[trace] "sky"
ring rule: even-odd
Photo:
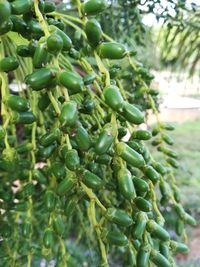
[[[155,15],[153,14],[146,14],[148,15],[144,16],[143,21],[144,24],[151,27],[152,26],[156,26],[162,23],[162,21],[158,22],[156,19]],[[189,7],[191,3],[193,3],[199,6],[200,6],[200,0],[186,0],[186,2],[188,5]],[[161,0],[161,3],[163,7],[165,7],[170,4],[168,2],[167,0]],[[173,9],[172,12],[173,14]]]

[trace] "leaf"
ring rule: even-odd
[[[12,41],[13,42],[18,46],[19,45],[27,45],[29,44],[28,40],[22,37],[22,36],[15,32],[10,31],[10,32],[7,33],[7,35]]]

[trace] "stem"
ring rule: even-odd
[[[36,17],[37,17],[40,24],[43,30],[46,37],[48,37],[50,35],[47,24],[46,23],[46,22],[43,17],[42,13],[41,13],[38,5],[39,1],[38,0],[34,0],[34,5]]]
[[[101,238],[101,233],[100,228],[96,219],[95,208],[95,200],[93,200],[95,199],[91,200],[89,208],[89,213],[92,225],[96,232],[99,243],[100,251],[101,251],[101,255],[103,262],[107,264],[108,262],[107,258],[106,249],[104,244]]]
[[[108,71],[104,65],[101,59],[95,51],[94,52],[95,58],[99,69],[101,73],[103,73],[105,76],[105,82],[106,86],[109,86],[110,84],[110,75]]]
[[[90,200],[94,200],[97,205],[101,208],[103,212],[106,212],[106,209],[96,196],[92,191],[92,190],[88,188],[85,184],[81,182],[81,185],[84,191],[88,196],[90,199]]]
[[[60,116],[61,111],[60,113],[60,109],[57,102],[52,93],[52,92],[49,91],[48,94],[50,100],[58,116],[59,114]]]

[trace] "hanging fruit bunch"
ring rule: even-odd
[[[0,266],[39,266],[39,262],[43,259],[47,261],[54,260],[55,266],[64,267],[83,266],[86,256],[79,257],[71,250],[72,244],[81,245],[90,253],[89,266],[112,266],[112,258],[117,258],[120,266],[135,266],[142,267],[155,265],[164,267],[175,266],[173,255],[178,252],[186,253],[189,249],[181,240],[185,238],[184,224],[195,225],[195,220],[182,208],[172,168],[178,168],[177,155],[170,147],[174,142],[166,132],[173,130],[172,125],[160,123],[157,108],[157,92],[149,87],[152,77],[145,68],[134,59],[134,53],[127,50],[125,46],[114,41],[102,31],[101,26],[95,17],[109,7],[106,0],[89,0],[82,3],[76,1],[77,16],[57,12],[55,3],[35,0],[16,0],[12,1],[0,0],[0,78],[1,84],[0,169],[1,182],[0,193],[1,222],[0,233],[1,237]],[[165,227],[165,220],[161,212],[168,205],[177,215],[176,230],[178,239],[173,241]],[[151,108],[158,121],[154,130],[142,130],[140,124],[147,125],[145,114]],[[154,160],[144,141],[151,140],[154,146],[164,155],[162,164]],[[83,40],[82,47],[76,48],[77,36]],[[133,91],[126,91],[127,82],[132,85]],[[128,65],[125,70],[120,67],[123,61]],[[18,88],[17,93],[12,91],[13,85]],[[74,32],[69,37],[68,32]]]

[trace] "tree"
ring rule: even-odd
[[[158,266],[170,266],[174,264],[173,253],[180,252],[186,253],[189,249],[181,241],[185,235],[183,224],[195,225],[195,220],[182,208],[173,169],[178,167],[177,154],[170,146],[174,143],[168,134],[175,127],[159,122],[157,92],[149,86],[153,77],[134,57],[135,52],[127,50],[126,45],[116,42],[103,31],[95,16],[107,9],[109,2],[102,0],[91,0],[69,6],[74,15],[57,11],[54,2],[16,0],[11,2],[0,0],[0,48],[1,107],[2,123],[0,127],[1,152],[0,163],[1,186],[0,190],[1,206],[1,266],[38,266],[41,259],[54,260],[57,266],[80,266],[87,259],[89,266],[111,266],[112,262],[117,262],[122,266],[146,266],[154,263]],[[165,220],[161,211],[169,206],[176,213],[177,235],[180,239],[172,240],[164,224]],[[155,161],[144,141],[152,139],[152,144],[166,157],[162,163]],[[146,115],[149,110],[153,111],[157,119],[157,125],[154,129],[143,130],[139,127],[143,123],[147,126]],[[14,93],[8,89],[13,81],[18,87],[18,92]],[[89,249],[89,257],[84,256]]]

